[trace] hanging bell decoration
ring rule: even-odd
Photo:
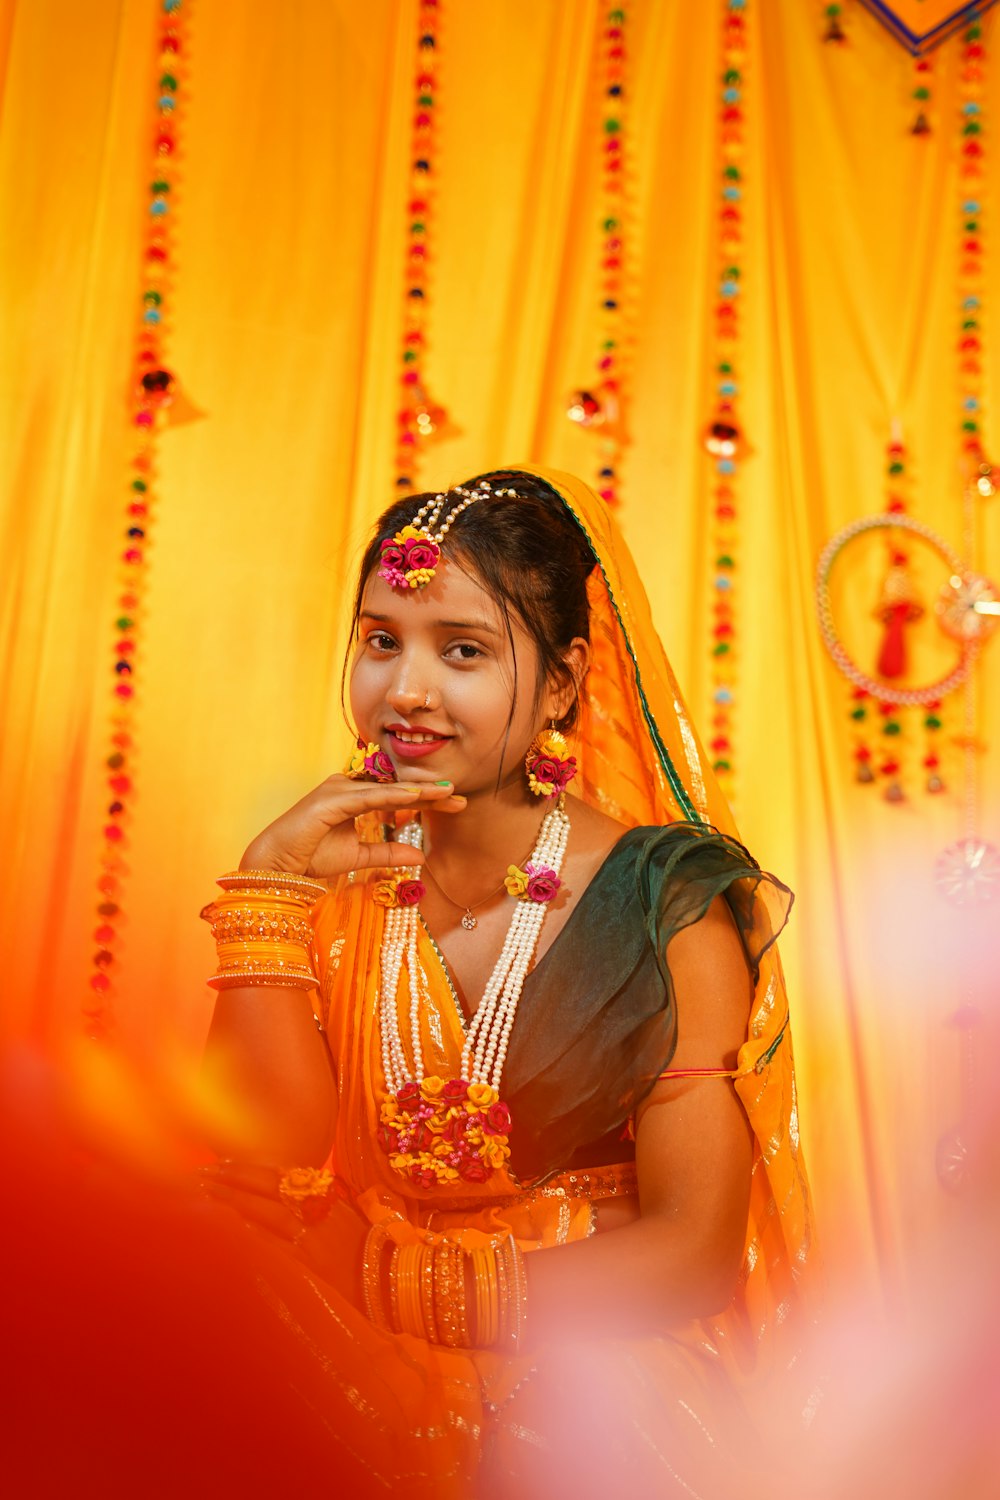
[[[910,130],[911,135],[919,137],[926,136],[931,134],[931,126],[927,116],[922,109],[918,113]]]
[[[567,407],[567,415],[572,422],[584,427],[594,427],[603,425],[607,417],[602,403],[593,392],[583,389],[572,392]]]
[[[172,398],[172,389],[175,383],[175,379],[172,373],[162,368],[148,370],[141,377],[140,381],[141,399],[159,407],[165,406]]]
[[[740,428],[731,417],[719,417],[708,425],[703,438],[703,443],[706,450],[712,457],[730,459],[735,458],[739,452],[742,444],[742,434]]]
[[[973,481],[975,489],[980,498],[986,499],[992,498],[1000,487],[1000,470],[992,465],[987,460],[982,460],[977,466],[977,471]]]
[[[445,407],[431,398],[422,385],[418,383],[412,389],[410,397],[410,406],[407,414],[409,429],[414,432],[418,440],[423,441],[442,438],[454,432],[449,415]]]
[[[905,626],[923,617],[924,609],[914,590],[905,557],[896,554],[883,582],[881,597],[873,615],[886,626],[876,668],[879,676],[886,680],[898,679],[906,674]]]

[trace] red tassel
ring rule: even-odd
[[[890,607],[885,616],[885,633],[877,665],[878,675],[884,679],[902,678],[906,670],[904,628],[910,616],[910,607],[907,601]]]

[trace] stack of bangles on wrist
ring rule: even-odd
[[[511,1234],[467,1250],[446,1235],[429,1235],[422,1242],[397,1245],[392,1241],[389,1223],[373,1225],[366,1239],[363,1262],[364,1310],[372,1323],[385,1332],[403,1333],[450,1348],[519,1350],[525,1325],[526,1281],[522,1252]]]
[[[202,918],[210,923],[217,947],[218,971],[207,982],[217,989],[248,985],[273,985],[310,988],[317,984],[312,949],[313,931],[309,916],[310,909],[326,892],[326,886],[306,878],[275,871],[238,871],[218,878],[223,893],[201,911]]]

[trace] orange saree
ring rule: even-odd
[[[736,1087],[754,1137],[752,1186],[741,1275],[731,1306],[715,1318],[650,1331],[637,1339],[591,1339],[583,1327],[562,1345],[515,1354],[452,1349],[381,1330],[313,1276],[275,1264],[264,1278],[275,1310],[306,1355],[317,1382],[307,1395],[338,1445],[357,1489],[445,1497],[602,1493],[626,1481],[636,1494],[747,1492],[747,1469],[756,1454],[756,1417],[781,1373],[796,1363],[812,1314],[816,1273],[809,1192],[800,1152],[788,1009],[774,939],[787,911],[784,888],[763,874],[733,838],[732,823],[651,622],[645,594],[612,518],[588,487],[565,475],[531,469],[557,491],[590,540],[599,564],[590,581],[592,663],[573,749],[581,771],[570,790],[635,830],[640,853],[622,885],[616,919],[635,901],[636,944],[657,946],[658,982],[671,994],[664,956],[669,935],[701,914],[718,891],[730,900],[755,978],[755,997],[732,1083],[711,1077],[699,1087]],[[590,1101],[578,1114],[565,1099],[579,1070],[546,1056],[523,1071],[533,1084],[539,1133],[513,1161],[486,1181],[421,1187],[394,1171],[379,1141],[380,1105],[385,1093],[378,1023],[379,952],[386,911],[370,898],[377,871],[342,878],[315,912],[315,959],[320,980],[319,1015],[328,1040],[339,1096],[331,1163],[362,1214],[399,1246],[446,1234],[469,1250],[510,1232],[529,1256],[592,1234],[602,1201],[635,1194],[635,1169],[625,1127],[671,1054],[669,1027],[607,1046],[581,1031]],[[424,1072],[456,1078],[465,1037],[462,1015],[443,960],[425,926],[417,936]],[[569,925],[538,967],[558,968],[558,993],[574,989],[576,945],[564,941]],[[605,953],[606,980],[578,970],[579,989],[606,986],[592,1007],[605,1026],[613,965]],[[519,1014],[514,1033],[530,1026],[543,1038],[545,1006]],[[599,1137],[606,1143],[599,1160],[579,1162],[575,1148]],[[601,930],[601,906],[592,903],[586,934]],[[581,1117],[595,1122],[579,1136]]]

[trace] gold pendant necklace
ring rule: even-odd
[[[439,891],[450,904],[463,911],[461,926],[468,931],[475,930],[478,926],[478,920],[473,913],[491,900],[503,890],[507,889],[507,880],[513,867],[509,867],[508,872],[503,881],[485,897],[473,904],[458,902],[445,891],[440,882],[426,862],[423,868],[423,872],[430,876]]]
[[[473,904],[460,903],[454,900],[443,888],[438,879],[425,863],[424,872],[429,875],[445,899],[464,913],[461,919],[461,926],[470,932],[478,927],[478,920],[474,914],[477,909],[491,900],[501,891],[505,889],[505,882],[501,884],[478,902]]]

